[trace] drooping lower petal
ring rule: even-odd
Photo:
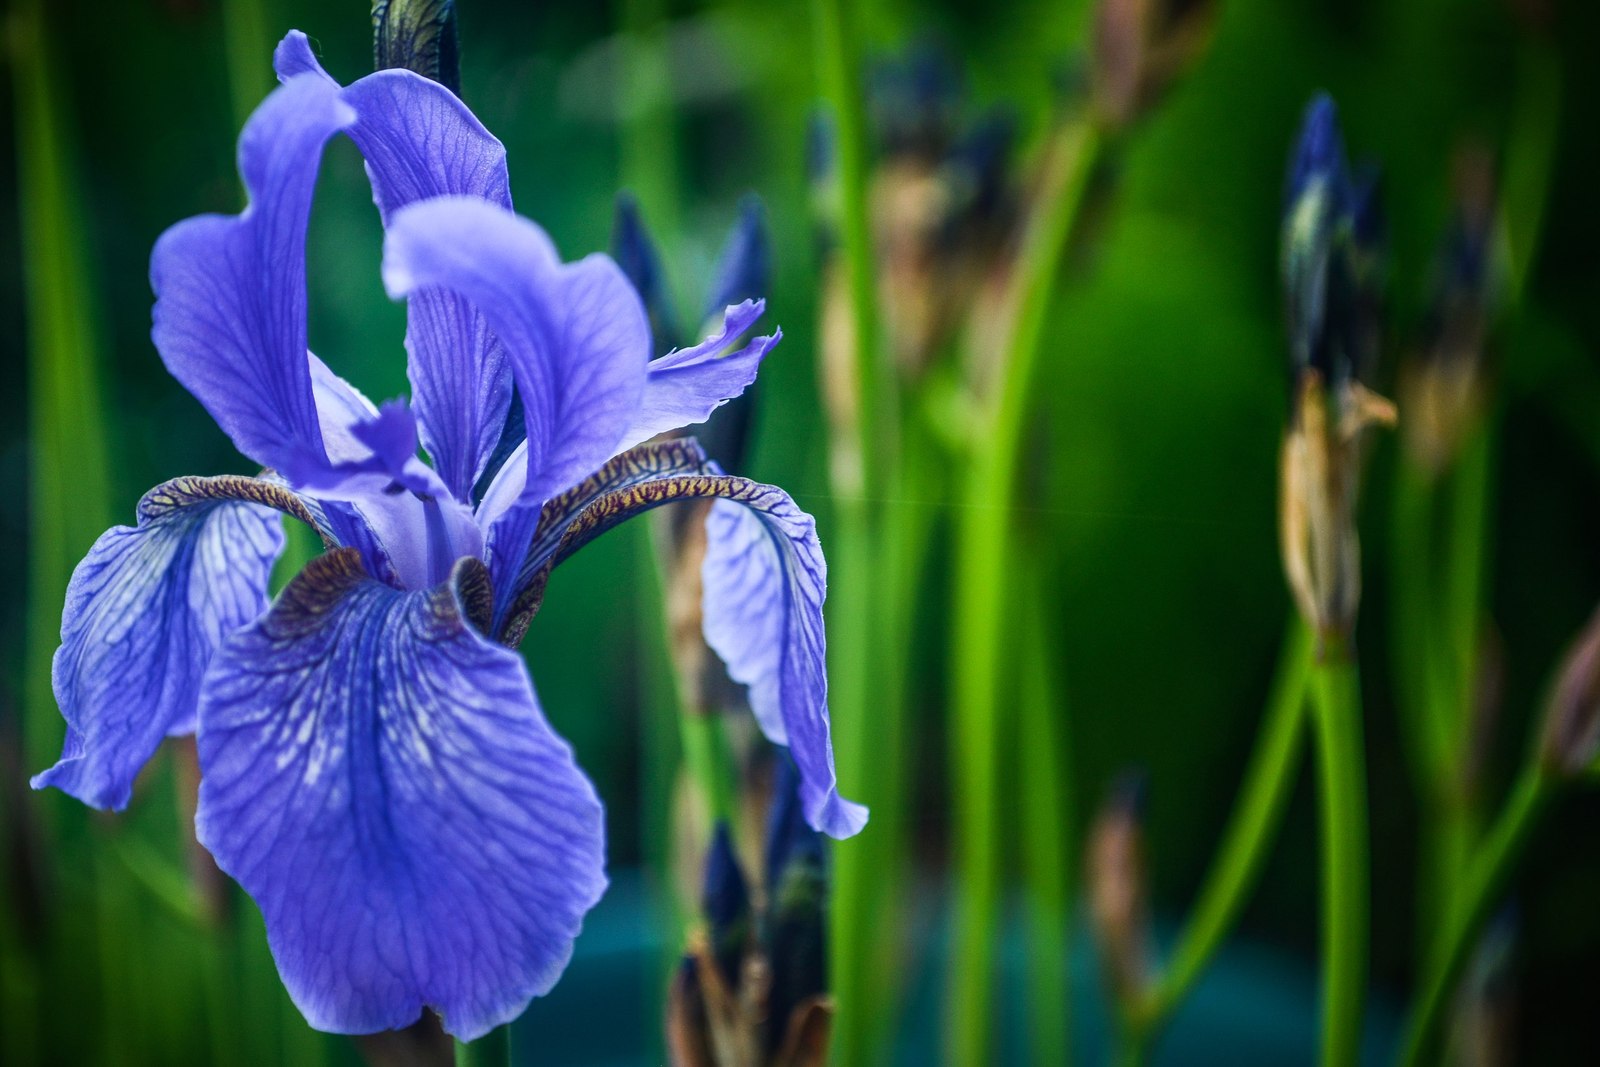
[[[645,385],[637,413],[621,443],[620,451],[665,432],[706,421],[719,406],[738,396],[755,380],[760,362],[781,337],[781,331],[756,339],[734,352],[740,338],[751,329],[764,311],[764,301],[748,301],[726,308],[721,329],[698,345],[670,353],[649,363]]]
[[[642,446],[614,459],[597,477],[660,465],[666,474],[621,482],[571,506],[548,505],[509,614],[495,632],[510,644],[519,641],[539,603],[551,570],[601,533],[646,510],[684,499],[716,499],[708,521],[708,548],[703,570],[703,625],[707,643],[722,658],[732,679],[748,686],[750,705],[769,740],[788,746],[802,777],[800,792],[806,819],[815,829],[837,838],[852,836],[866,824],[867,808],[839,797],[834,769],[827,701],[824,611],[826,568],[813,521],[782,489],[722,474],[689,438]],[[693,470],[685,469],[686,449],[700,461]]]
[[[128,805],[135,777],[166,736],[193,732],[202,676],[221,640],[266,610],[268,576],[284,542],[280,518],[269,506],[184,491],[183,486],[207,480],[182,480],[153,489],[140,503],[136,527],[117,526],[100,537],[73,573],[64,607],[61,645],[53,662],[53,687],[69,732],[60,762],[32,779],[34,788],[55,786],[94,807],[120,809]],[[236,478],[241,493],[275,494],[265,483]]]
[[[454,1035],[469,1040],[512,1018],[554,983],[569,959],[582,919],[605,888],[601,807],[592,788],[541,713],[520,656],[481,637],[475,626],[487,624],[487,573],[477,561],[463,561],[449,582],[426,591],[398,591],[366,576],[354,551],[342,550],[314,560],[260,620],[227,640],[207,675],[201,700],[199,744],[203,775],[196,825],[203,844],[260,905],[281,977],[308,1021],[318,1029],[357,1033],[406,1026],[431,1005]]]
[[[801,775],[800,793],[806,819],[816,829],[838,839],[853,836],[867,823],[867,808],[839,797],[834,766],[827,703],[826,651],[823,606],[826,590],[826,567],[812,518],[777,488],[746,482],[719,498],[707,518],[707,552],[703,567],[703,629],[707,643],[725,663],[730,678],[747,686],[751,708],[768,739],[788,746]]]
[[[240,451],[261,463],[289,474],[325,460],[311,387],[306,342],[305,237],[321,154],[327,139],[354,120],[354,112],[339,99],[336,88],[313,76],[302,74],[273,92],[252,116],[239,138],[238,161],[251,204],[238,216],[202,215],[176,224],[159,238],[151,258],[151,283],[156,295],[152,338],[170,372],[201,402]]]
[[[611,259],[596,254],[571,265],[561,265],[547,236],[534,224],[481,199],[453,196],[419,202],[401,209],[392,218],[385,239],[383,276],[390,295],[398,297],[433,288],[447,289],[471,301],[505,345],[524,408],[527,440],[524,498],[541,502],[581,481],[614,454],[636,411],[644,384],[650,344],[648,324],[637,293]]]

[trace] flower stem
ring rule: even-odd
[[[1007,338],[996,353],[1003,369],[1001,392],[989,431],[975,436],[966,500],[957,532],[952,679],[952,785],[958,910],[950,972],[949,1050],[952,1063],[981,1063],[989,1060],[993,1006],[991,965],[998,915],[1001,876],[998,814],[1001,662],[1005,651],[1004,603],[1008,567],[1016,563],[1010,522],[1020,450],[1034,392],[1039,342],[1058,271],[1084,199],[1100,143],[1097,129],[1085,121],[1066,123],[1047,151],[1045,188],[1049,191],[1028,228],[1010,301]]]
[[[1358,1062],[1366,984],[1368,937],[1368,840],[1365,773],[1358,674],[1347,648],[1336,638],[1330,640],[1312,669],[1315,732],[1318,753],[1319,803],[1323,859],[1322,882],[1323,1004],[1321,1054],[1322,1067],[1351,1067]]]
[[[51,688],[51,657],[58,643],[63,594],[74,564],[109,523],[110,478],[101,390],[99,320],[89,263],[92,256],[68,131],[74,129],[60,85],[46,5],[35,0],[22,4],[10,20],[17,145],[17,190],[21,228],[20,252],[26,304],[30,437],[28,606],[26,708],[23,742],[26,765],[36,770],[54,763],[62,730]]]
[[[1431,959],[1408,1025],[1401,1063],[1409,1067],[1427,1062],[1433,1054],[1440,1023],[1477,939],[1477,934],[1517,862],[1531,834],[1556,791],[1555,782],[1531,763],[1520,779],[1503,811],[1472,860],[1453,907],[1448,910],[1438,950]]]
[[[854,488],[870,512],[882,496],[882,463],[895,455],[893,428],[894,394],[889,365],[879,357],[874,259],[868,200],[866,106],[861,81],[861,59],[855,36],[854,6],[839,0],[812,0],[820,87],[834,121],[835,162],[839,202],[839,228],[849,303],[855,374],[857,426],[842,428],[855,438],[846,444],[860,484]],[[869,451],[876,462],[863,462]]]
[[[735,785],[730,754],[720,713],[685,709],[679,715],[680,735],[685,763],[693,779],[697,784],[706,803],[713,825],[720,821],[732,824],[735,808]]]
[[[1064,1065],[1070,1061],[1069,1027],[1072,860],[1075,847],[1074,822],[1071,816],[1071,773],[1069,765],[1068,716],[1058,669],[1059,650],[1050,629],[1043,582],[1016,580],[1018,606],[1024,616],[1024,644],[1019,658],[1018,791],[1022,834],[1021,865],[1026,894],[1029,945],[1028,1002],[1031,1063]],[[1037,567],[1018,568],[1018,574],[1034,578]]]
[[[477,1040],[470,1042],[455,1041],[454,1046],[454,1060],[457,1067],[505,1067],[512,1063],[510,1025],[506,1024],[495,1028]]]
[[[1144,1049],[1192,988],[1231,929],[1258,876],[1290,798],[1303,745],[1306,700],[1314,642],[1306,625],[1295,617],[1286,636],[1264,720],[1227,831],[1189,921],[1179,937],[1168,966],[1146,1002],[1144,1009],[1131,1021],[1129,1039],[1136,1046]],[[1124,1062],[1141,1063],[1142,1055],[1133,1055]]]

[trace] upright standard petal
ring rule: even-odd
[[[151,283],[157,297],[152,338],[170,372],[189,389],[246,456],[291,476],[326,462],[312,392],[306,340],[305,237],[320,158],[327,139],[354,121],[354,112],[339,99],[336,87],[312,75],[301,75],[274,91],[251,117],[240,137],[237,161],[249,194],[249,206],[238,216],[198,216],[177,224],[161,235],[151,256]]]
[[[166,736],[193,731],[201,679],[221,640],[266,611],[268,574],[284,543],[279,515],[259,504],[182,492],[180,482],[157,487],[140,502],[136,527],[117,526],[102,536],[75,570],[68,588],[62,623],[62,642],[53,663],[53,687],[69,732],[60,762],[32,779],[35,789],[53,785],[94,807],[120,809],[128,805],[135,777]],[[245,492],[284,493],[249,479],[236,479]]]
[[[761,360],[781,338],[781,330],[756,339],[734,352],[739,339],[752,328],[764,311],[764,301],[748,301],[726,308],[721,329],[696,346],[670,353],[651,362],[637,413],[621,443],[619,452],[665,432],[706,421],[717,408],[739,395],[755,380]]]
[[[553,985],[568,960],[583,918],[605,889],[601,806],[567,747],[543,718],[520,656],[479,636],[488,610],[487,573],[477,561],[462,561],[450,581],[430,590],[403,593],[367,577],[355,552],[342,549],[314,560],[260,620],[227,640],[206,677],[201,698],[199,748],[203,774],[197,823],[200,840],[260,905],[282,981],[313,1027],[353,1034],[406,1026],[431,1005],[453,1035],[469,1040],[512,1018]]]
[[[385,238],[384,279],[395,297],[431,287],[447,288],[473,301],[506,346],[525,413],[526,438],[521,472],[501,471],[501,478],[523,478],[513,506],[490,518],[486,541],[498,602],[509,597],[542,503],[581,481],[610,458],[634,417],[644,385],[649,343],[648,325],[636,292],[611,260],[597,255],[563,267],[544,233],[534,224],[479,200],[451,197],[417,203],[397,213]]]
[[[358,119],[347,131],[364,155],[377,206],[386,226],[395,212],[410,203],[442,195],[473,195],[509,210],[511,201],[504,149],[454,93],[438,83],[406,70],[390,69],[365,76],[344,89],[341,98],[355,110]],[[445,484],[458,500],[467,501],[498,442],[512,396],[512,380],[503,349],[482,318],[460,295],[427,289],[415,294],[408,304],[408,369],[422,440]],[[278,45],[274,63],[282,79],[309,71],[326,79],[303,33],[294,30]]]

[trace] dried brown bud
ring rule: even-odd
[[[1152,106],[1186,68],[1208,47],[1218,6],[1213,0],[1101,0],[1095,16],[1092,78],[1095,107],[1104,121],[1113,128],[1125,128]]]
[[[1413,460],[1435,476],[1451,464],[1484,408],[1485,353],[1501,284],[1496,238],[1498,224],[1494,157],[1485,147],[1469,141],[1457,149],[1453,169],[1453,216],[1435,254],[1430,285],[1429,305],[1422,350],[1401,383],[1407,413],[1405,442]]]
[[[1098,943],[1106,981],[1116,1001],[1126,1009],[1138,1004],[1148,987],[1150,941],[1142,819],[1143,785],[1139,778],[1130,776],[1119,780],[1090,830],[1086,862],[1091,922]]]
[[[1351,378],[1329,392],[1317,370],[1308,367],[1299,374],[1293,417],[1284,441],[1281,464],[1280,537],[1286,575],[1301,614],[1322,638],[1347,638],[1353,627],[1360,594],[1360,556],[1355,514],[1360,478],[1362,440],[1367,429],[1375,425],[1391,426],[1397,421],[1394,405]]]
[[[1600,610],[1590,619],[1564,658],[1553,695],[1546,710],[1540,745],[1540,760],[1547,771],[1561,777],[1575,777],[1591,769],[1600,755]]]

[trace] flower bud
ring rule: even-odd
[[[460,92],[456,10],[454,0],[372,0],[372,15],[375,70],[394,68],[408,69],[443,84],[458,96]]]
[[[1483,408],[1486,342],[1498,301],[1501,277],[1496,260],[1495,232],[1497,219],[1493,159],[1486,150],[1469,145],[1458,152],[1454,173],[1455,196],[1451,220],[1436,252],[1430,278],[1430,293],[1422,349],[1404,379],[1404,395],[1408,415],[1405,442],[1413,459],[1432,474],[1439,474],[1450,464]]]
[[[1209,44],[1218,5],[1212,0],[1101,0],[1095,12],[1092,73],[1094,104],[1103,121],[1114,129],[1125,128],[1154,105],[1181,73],[1196,60]]]
[[[1347,169],[1334,104],[1321,94],[1309,105],[1289,170],[1283,228],[1281,267],[1291,362],[1291,417],[1281,456],[1280,536],[1286,574],[1301,614],[1323,638],[1347,636],[1353,627],[1360,593],[1359,548],[1355,519],[1364,433],[1372,425],[1393,425],[1395,407],[1362,384],[1376,359],[1381,330],[1382,226],[1375,179],[1369,175],[1352,177]]]
[[[682,343],[657,249],[644,224],[637,201],[630,195],[622,194],[617,198],[611,240],[611,255],[637,291],[644,305],[651,329],[653,357],[664,355]]]
[[[702,912],[706,920],[712,956],[726,982],[731,986],[737,985],[742,962],[750,946],[752,931],[752,914],[749,890],[737,858],[727,823],[719,821],[715,827],[707,855],[701,902]]]
[[[1137,1005],[1148,987],[1150,940],[1142,817],[1146,785],[1141,774],[1130,773],[1122,775],[1113,785],[1111,792],[1090,830],[1086,863],[1091,924],[1097,941],[1106,982],[1117,1003],[1125,1010]]]
[[[1562,778],[1576,777],[1593,768],[1600,753],[1600,610],[1596,611],[1568,651],[1562,663],[1554,691],[1546,709],[1540,741],[1540,760],[1547,772]]]
[[[767,1049],[776,1051],[798,1023],[813,1012],[814,1006],[827,992],[826,947],[826,917],[828,886],[827,856],[822,839],[805,821],[798,793],[799,775],[790,759],[780,757],[769,816],[765,858],[767,901],[764,939],[770,974],[767,1031]]]

